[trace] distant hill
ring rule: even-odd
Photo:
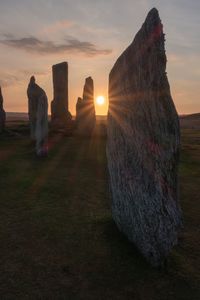
[[[200,129],[200,113],[193,113],[195,114],[185,115],[180,116],[180,122],[181,128],[188,129]]]
[[[14,112],[6,112],[6,120],[7,122],[20,121],[27,121],[28,119],[28,113]]]
[[[182,119],[199,119],[200,117],[200,113],[195,113],[193,114],[185,115],[181,115],[179,116],[181,120]]]
[[[96,115],[96,119],[102,121],[108,120],[107,119],[107,115]]]
[[[22,121],[20,120],[27,121],[28,119],[28,113],[20,112],[6,112],[6,118],[8,122],[11,121]],[[107,116],[105,115],[98,115],[96,116],[97,120],[103,120],[103,121],[107,119]],[[73,119],[75,119],[75,116],[73,116]]]
[[[200,129],[200,113],[193,113],[195,114],[185,115],[179,115],[181,128],[190,129]],[[7,122],[28,121],[28,113],[20,112],[7,112],[6,114],[6,118]],[[105,115],[97,115],[96,118],[98,121],[102,121],[106,122],[107,118],[107,116]],[[73,116],[73,119],[75,119],[75,116]],[[50,115],[49,118],[50,120]]]

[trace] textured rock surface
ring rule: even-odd
[[[1,88],[0,86],[0,133],[4,130],[5,126],[6,116],[5,112],[3,108],[3,98]]]
[[[157,11],[154,7],[149,13],[142,27],[131,44],[118,59],[110,73],[109,82],[109,100],[107,156],[110,178],[110,187],[112,195],[112,211],[113,217],[119,229],[132,241],[151,264],[155,266],[161,265],[173,246],[177,243],[177,232],[181,224],[181,215],[178,202],[177,179],[177,172],[180,140],[178,116],[170,93],[170,89],[166,73],[166,58],[164,46],[164,37],[162,25]]]
[[[70,123],[71,123],[72,117],[69,111],[68,110],[68,66],[67,62],[63,62],[52,66],[53,78],[53,82],[54,98],[51,104],[51,118],[52,124],[51,124],[54,129],[57,129],[68,128]]]
[[[47,154],[47,150],[48,126],[48,100],[45,91],[41,88],[35,83],[35,79],[32,75],[27,91],[28,97],[28,102],[29,118],[30,122],[31,138],[35,140],[36,142],[36,152],[38,156],[43,156]]]
[[[89,78],[86,78],[84,87],[83,92],[83,98],[78,98],[78,100],[76,106],[76,120],[78,128],[80,133],[85,134],[91,134],[94,128],[96,121],[95,111],[94,102],[94,87],[93,80],[91,77],[87,77]]]

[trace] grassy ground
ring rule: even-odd
[[[195,300],[200,299],[200,292],[198,288],[200,281],[199,267],[200,263],[199,219],[200,211],[199,195],[200,177],[200,130],[183,130],[182,135],[182,151],[180,171],[180,195],[185,222],[185,227],[180,239],[180,244],[173,250],[166,270],[156,270],[150,267],[131,244],[119,233],[114,224],[111,217],[107,178],[106,159],[105,150],[106,138],[98,134],[91,139],[86,139],[76,136],[63,138],[59,136],[50,138],[50,149],[49,158],[42,160],[36,158],[28,137],[26,125],[13,124],[11,129],[19,130],[15,137],[2,136],[0,140],[0,286],[0,299],[65,299],[69,300],[80,299],[94,300],[98,299],[177,300]]]

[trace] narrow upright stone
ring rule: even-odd
[[[32,76],[29,83],[27,91],[28,99],[28,106],[29,118],[30,124],[31,138],[36,141],[36,154],[39,156],[44,156],[46,155],[48,150],[47,146],[48,132],[48,100],[45,91],[35,83],[35,78],[36,77]]]
[[[79,127],[81,120],[81,114],[83,99],[79,97],[78,97],[76,105],[76,123],[77,127]]]
[[[94,102],[94,87],[93,80],[91,77],[87,77],[89,78],[86,78],[84,87],[83,92],[83,96],[82,100],[79,96],[76,106],[76,120],[79,131],[81,134],[90,135],[92,132],[95,126],[96,120]]]
[[[86,78],[85,83],[83,90],[83,101],[86,101],[88,103],[94,104],[94,86],[93,79],[91,77],[87,77],[89,78]]]
[[[37,114],[38,100],[38,96],[41,92],[40,88],[35,82],[35,78],[33,75],[30,79],[30,80],[27,91],[28,101],[28,112],[29,118],[30,132],[30,136],[33,141],[37,140],[36,139],[36,128]]]
[[[1,133],[3,132],[5,128],[6,114],[3,108],[3,97],[2,93],[1,88],[0,86],[0,133]]]
[[[177,233],[181,223],[181,214],[178,199],[177,171],[178,167],[180,139],[178,116],[170,92],[170,88],[166,73],[166,57],[165,53],[163,27],[157,11],[154,7],[149,13],[144,23],[132,43],[122,54],[116,62],[110,73],[109,80],[109,102],[107,156],[112,197],[112,211],[113,217],[119,229],[132,241],[151,264],[155,266],[161,265],[177,241]]]
[[[70,121],[71,123],[72,117],[68,109],[68,66],[67,62],[63,62],[52,66],[53,78],[53,84],[54,98],[51,104],[51,114],[52,128],[57,129],[63,129],[68,128]]]

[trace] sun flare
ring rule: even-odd
[[[103,105],[105,102],[105,97],[103,96],[98,96],[96,99],[97,106],[98,105]]]

